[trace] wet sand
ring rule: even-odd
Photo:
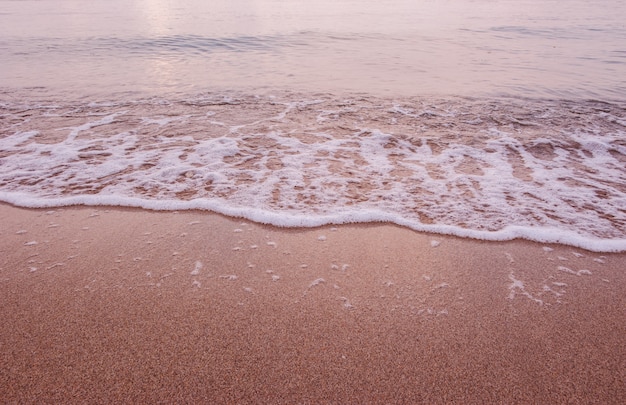
[[[599,254],[565,246],[516,241],[496,243],[417,233],[400,227],[381,224],[330,226],[314,229],[280,229],[204,212],[154,212],[132,209],[75,207],[46,210],[20,209],[1,203],[0,254],[0,397],[4,403],[173,403],[624,403],[626,394],[626,254]]]

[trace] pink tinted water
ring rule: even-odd
[[[163,93],[242,89],[282,89],[366,92],[381,95],[469,95],[621,99],[626,92],[626,29],[622,18],[626,13],[626,3],[618,0],[567,1],[547,0],[386,0],[318,0],[191,1],[181,2],[161,0],[108,1],[48,0],[44,1],[0,1],[0,87],[10,89],[39,86],[58,92],[81,94],[132,92]]]

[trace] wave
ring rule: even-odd
[[[267,96],[218,93],[179,98],[157,98],[106,102],[49,100],[45,103],[10,99],[0,103],[0,200],[19,206],[112,205],[162,210],[202,209],[278,226],[318,226],[332,223],[389,222],[417,230],[488,240],[524,239],[567,244],[595,251],[626,251],[626,110],[622,104],[593,101],[518,99],[426,98],[377,98],[373,96],[281,93]]]

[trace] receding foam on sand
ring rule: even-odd
[[[597,252],[626,252],[624,217],[624,130],[621,106],[590,100],[577,102],[575,110],[559,101],[498,99],[491,102],[457,98],[393,99],[370,97],[347,100],[333,95],[284,93],[279,96],[238,95],[236,103],[225,102],[219,94],[203,94],[182,99],[136,100],[131,103],[68,103],[63,99],[50,106],[8,99],[2,104],[4,120],[11,123],[2,138],[2,180],[0,184],[0,201],[24,207],[54,209],[49,215],[57,215],[63,205],[120,206],[173,211],[200,209],[282,227],[303,227],[376,222],[392,223],[418,231],[495,241],[522,238],[543,243],[558,243]],[[233,231],[243,233],[242,224],[234,223]],[[203,220],[191,220],[188,229],[201,224]],[[180,119],[162,119],[176,111]],[[98,218],[103,212],[91,211],[90,218]],[[493,104],[498,106],[498,118],[494,120]],[[207,123],[207,112],[215,119]],[[425,124],[433,131],[422,132]],[[28,120],[20,115],[28,110]],[[527,119],[515,118],[523,112]]]
[[[192,270],[190,274],[193,275],[199,275],[201,270],[203,266],[202,262],[198,261],[197,260],[194,266],[194,269]]]

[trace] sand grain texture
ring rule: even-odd
[[[424,234],[388,225],[359,225],[305,229],[279,229],[203,212],[153,212],[131,209],[73,207],[49,210],[27,210],[0,204],[0,320],[0,398],[7,403],[162,402],[263,403],[622,403],[626,398],[625,254],[599,254],[559,245],[546,246],[522,241],[495,243]]]

